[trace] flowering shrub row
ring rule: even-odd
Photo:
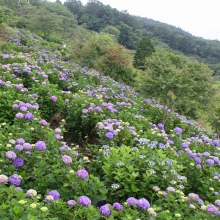
[[[162,106],[152,99],[145,99],[128,86],[119,83],[103,75],[99,85],[99,74],[73,64],[63,62],[58,54],[53,53],[43,47],[44,41],[35,35],[24,30],[17,30],[16,34],[10,38],[10,42],[3,47],[3,53],[0,57],[0,162],[1,166],[0,177],[0,211],[2,219],[139,219],[218,219],[220,214],[220,193],[219,189],[220,175],[220,143],[214,134],[208,133],[195,122],[189,120],[173,111],[165,125],[161,123],[162,111]],[[21,44],[25,38],[26,44]]]

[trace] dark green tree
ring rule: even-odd
[[[79,18],[83,13],[83,5],[81,1],[79,0],[66,0],[64,3],[64,4],[74,15],[78,15]]]
[[[10,14],[7,14],[6,9],[9,11],[10,10],[11,12],[11,10],[4,7],[0,7],[0,27],[6,22],[9,20],[9,16],[8,15]]]
[[[129,49],[135,49],[137,45],[138,40],[137,37],[133,31],[133,29],[129,26],[126,24],[122,22],[119,26],[116,27],[120,30],[120,34],[118,39],[118,43],[124,46]]]
[[[116,27],[112,26],[107,26],[101,31],[112,35],[114,35],[116,38],[117,40],[120,34],[120,32]]]
[[[144,70],[145,67],[144,66],[146,57],[150,57],[155,50],[154,46],[150,39],[151,38],[149,38],[145,36],[140,41],[138,45],[134,56],[134,60],[133,65],[135,68]]]
[[[51,13],[47,10],[43,9],[39,9],[30,17],[29,28],[33,30],[42,32],[44,36],[44,39],[47,40],[50,34],[54,32],[60,28],[60,25],[62,21],[56,14],[52,13]]]
[[[205,110],[209,105],[214,91],[212,85],[213,81],[212,76],[212,71],[204,64],[188,62],[184,67],[180,68],[173,64],[174,54],[172,56],[172,60],[169,59],[169,52],[167,56],[161,56],[156,52],[152,57],[147,59],[147,69],[145,72],[141,72],[141,74],[138,79],[139,83],[138,90],[144,95],[149,98],[153,98],[159,102],[163,107],[163,112],[161,122],[165,123],[169,116],[170,116],[171,112],[176,111],[184,115],[189,116],[195,119],[197,114],[199,110]]]

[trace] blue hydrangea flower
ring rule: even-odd
[[[13,161],[12,165],[18,167],[16,168],[22,167],[24,162],[22,158],[17,158]]]

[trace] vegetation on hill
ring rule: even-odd
[[[30,0],[30,5],[25,1],[2,0],[0,8],[0,41],[1,45],[0,66],[0,184],[0,213],[3,220],[17,219],[28,220],[49,219],[53,220],[84,219],[92,220],[111,219],[159,219],[163,220],[180,219],[219,219],[220,211],[219,171],[220,161],[220,144],[217,134],[220,130],[219,115],[219,83],[213,76],[213,71],[205,64],[172,50],[161,41],[144,33],[139,18],[118,11],[97,1],[92,0],[85,6],[78,0],[67,0],[63,6],[60,1],[52,3],[39,0]],[[199,119],[205,114],[216,134],[208,132],[192,119]],[[113,13],[116,21],[120,17],[117,25],[109,20]],[[90,9],[96,11],[94,15],[90,15]],[[136,51],[130,50],[138,46]],[[12,14],[8,17],[7,11]],[[135,28],[131,25],[136,22]]]
[[[3,53],[0,58],[1,65],[0,94],[0,125],[1,153],[0,196],[1,200],[0,211],[2,219],[92,219],[193,219],[219,219],[220,198],[218,188],[220,157],[219,150],[220,144],[214,135],[207,132],[194,121],[189,120],[171,110],[170,115],[165,124],[161,123],[163,116],[163,106],[152,99],[145,99],[130,87],[119,83],[106,76],[101,76],[101,81],[98,73],[61,60],[59,54],[50,51],[54,45],[49,44],[45,48],[45,42],[39,37],[27,31],[17,29],[15,34],[10,37],[10,41],[2,47]]]

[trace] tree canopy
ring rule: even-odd
[[[52,13],[45,9],[40,9],[35,12],[37,13],[32,14],[29,25],[30,29],[43,32],[44,38],[45,39],[47,40],[50,34],[59,29],[61,22],[62,22],[60,18],[58,18],[56,14]]]
[[[195,118],[197,110],[206,108],[210,102],[210,98],[213,94],[212,83],[212,71],[204,64],[189,62],[185,64],[181,63],[181,67],[179,67],[179,56],[176,56],[176,60],[174,54],[166,53],[161,55],[161,52],[156,52],[152,57],[147,59],[146,66],[147,71],[140,73],[139,80],[140,84],[138,90],[144,95],[156,99],[159,103],[163,105],[163,117],[162,122],[165,123],[170,111],[177,111],[182,114],[190,116]],[[172,59],[168,58],[172,56]]]
[[[135,51],[133,66],[136,68],[140,69],[144,69],[144,65],[145,61],[146,58],[151,56],[154,51],[155,53],[155,49],[153,44],[149,38],[145,36],[140,41],[136,49],[136,53]]]

